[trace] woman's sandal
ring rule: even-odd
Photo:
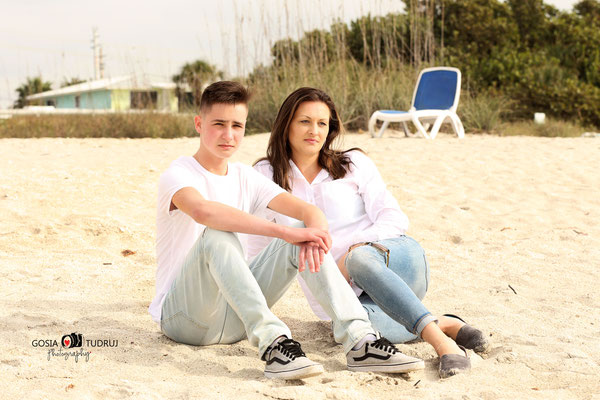
[[[457,334],[455,341],[457,345],[462,346],[467,349],[470,349],[476,352],[481,353],[485,353],[489,347],[489,343],[483,332],[473,327],[468,324],[461,318],[455,315],[451,314],[444,314],[443,316],[454,318],[462,321],[465,325],[461,327]]]
[[[468,371],[471,367],[471,363],[466,350],[465,347],[459,345],[460,349],[465,353],[465,355],[453,354],[447,354],[440,357],[439,372],[440,378],[444,379],[460,373]]]

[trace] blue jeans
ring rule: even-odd
[[[429,277],[429,270],[424,251],[420,245],[413,239],[407,236],[402,236],[397,238],[383,240],[376,242],[390,250],[389,267],[386,267],[386,254],[374,247],[367,245],[358,247],[352,250],[346,258],[345,264],[350,276],[356,285],[365,291],[359,298],[374,328],[393,343],[403,343],[420,337],[421,332],[426,325],[437,320],[426,308],[421,301],[424,297],[428,287]]]
[[[282,335],[292,337],[288,327],[270,311],[270,307],[283,295],[298,273],[298,247],[276,238],[248,265],[244,258],[242,245],[234,233],[206,228],[188,254],[162,305],[161,330],[167,336],[177,342],[195,345],[202,345],[234,343],[247,337],[251,344],[258,347],[261,356],[275,339]],[[321,305],[334,322],[334,339],[343,345],[346,353],[366,335],[374,332],[367,315],[350,287],[345,281],[332,256],[327,254],[319,273],[310,273],[307,269],[300,273]]]

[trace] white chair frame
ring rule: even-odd
[[[462,123],[456,112],[459,103],[461,82],[461,73],[459,69],[450,67],[434,67],[424,69],[420,73],[414,90],[410,109],[406,112],[396,113],[387,113],[380,111],[375,111],[370,118],[368,126],[369,131],[372,137],[382,137],[385,130],[391,122],[398,122],[402,123],[404,132],[407,137],[412,137],[420,135],[427,139],[434,139],[437,135],[441,126],[445,122],[449,122],[458,138],[464,138],[464,128]],[[457,73],[457,82],[456,93],[453,104],[448,110],[430,109],[416,110],[414,105],[421,78],[425,72],[444,70],[452,71]],[[407,126],[407,122],[412,122],[417,129],[416,133],[411,132]],[[378,120],[384,121],[376,135],[375,126]]]

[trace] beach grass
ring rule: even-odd
[[[498,133],[502,136],[528,136],[551,137],[580,137],[584,132],[593,130],[593,128],[584,126],[575,122],[553,119],[547,119],[544,124],[538,124],[531,121],[518,121],[501,124],[498,129]]]
[[[191,136],[196,135],[193,124],[193,114],[171,114],[147,112],[149,113],[125,113],[103,114],[73,115],[66,114],[56,115],[20,115],[4,120],[0,120],[0,138],[29,138],[52,137],[93,138],[171,138]]]

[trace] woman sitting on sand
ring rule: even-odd
[[[458,317],[447,315],[435,318],[421,302],[426,292],[429,278],[428,267],[423,249],[415,240],[405,235],[409,221],[385,185],[374,163],[358,148],[342,151],[331,150],[331,145],[343,128],[334,104],[325,92],[312,88],[300,88],[289,95],[282,105],[273,126],[266,157],[254,164],[256,169],[294,195],[321,208],[327,218],[333,242],[331,251],[341,271],[357,294],[376,330],[395,343],[402,343],[419,337],[431,344],[440,358],[439,374],[443,378],[471,369],[465,348],[483,352],[488,344],[482,332],[466,324]],[[301,285],[313,309],[320,318],[324,314],[306,287]],[[255,252],[267,244],[259,238],[250,238],[250,253]],[[279,214],[269,216],[278,223],[290,225],[296,221]]]

